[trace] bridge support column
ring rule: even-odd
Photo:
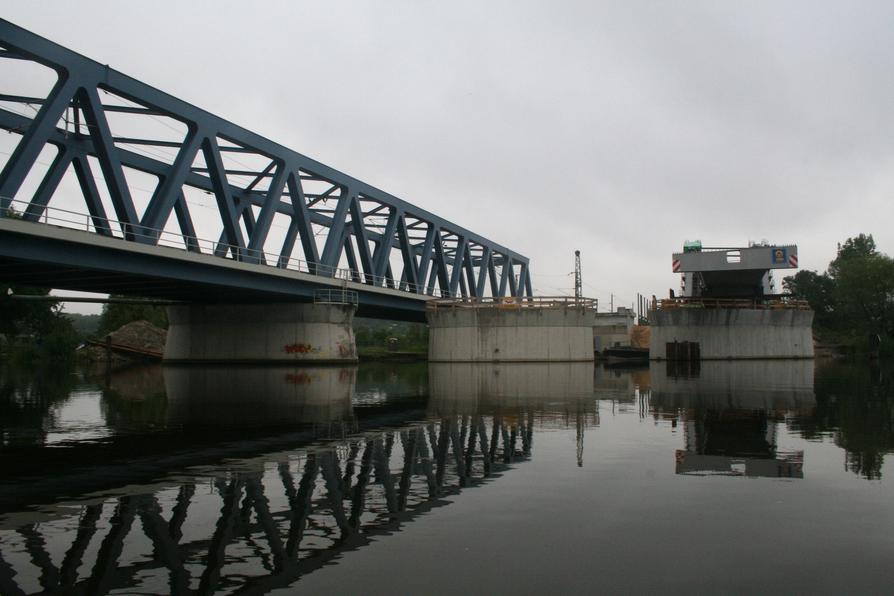
[[[260,305],[188,305],[168,307],[169,326],[164,358],[168,362],[247,363],[296,363],[357,362],[357,355],[352,323],[355,307],[347,304],[264,304]]]
[[[469,306],[460,302],[454,305],[439,305],[427,311],[429,330],[429,361],[436,362],[589,362],[594,361],[593,336],[594,309],[583,306],[563,304],[558,305],[517,303]]]
[[[654,360],[674,359],[679,357],[669,351],[668,346],[678,343],[698,344],[699,360],[731,359],[814,358],[814,350],[812,330],[813,311],[797,309],[697,308],[672,308],[651,311],[649,316],[651,323],[650,358]]]

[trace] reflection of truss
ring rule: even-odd
[[[83,194],[87,211],[80,229],[150,245],[175,243],[181,249],[332,277],[340,275],[354,281],[411,292],[452,296],[532,295],[527,258],[393,196],[0,19],[0,64],[23,61],[53,79],[43,95],[26,95],[9,88],[17,78],[4,76],[0,105],[0,127],[23,136],[0,174],[0,218],[11,205],[31,222],[39,222],[65,179]],[[29,200],[21,196],[32,193],[25,179],[39,180]],[[209,218],[193,218],[201,207],[214,214]],[[64,225],[71,212],[54,222]],[[146,192],[145,200],[134,200],[140,192]]]
[[[500,416],[487,417],[477,415],[444,418],[398,431],[381,431],[316,450],[275,454],[247,470],[222,469],[209,482],[196,479],[181,484],[176,491],[165,489],[82,506],[77,517],[26,526],[0,532],[0,594],[20,594],[31,589],[23,584],[30,574],[38,577],[33,588],[50,592],[101,594],[114,590],[165,591],[174,594],[225,592],[249,589],[261,593],[288,585],[346,551],[368,544],[372,535],[392,533],[419,514],[447,503],[443,498],[504,472],[513,461],[530,458],[533,422],[529,416],[506,421]],[[191,508],[219,512],[213,530],[188,518]],[[27,551],[32,566],[11,555]],[[70,545],[58,558],[52,547],[58,544]],[[135,553],[134,546],[143,542],[151,552]],[[279,462],[275,468],[264,464],[272,459]],[[133,532],[137,520],[143,532]],[[89,567],[89,578],[80,574]]]

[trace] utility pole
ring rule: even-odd
[[[575,285],[574,289],[575,293],[575,298],[579,299],[582,298],[582,278],[580,258],[580,250],[575,250]]]

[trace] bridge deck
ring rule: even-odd
[[[0,267],[5,282],[26,285],[51,285],[56,288],[81,291],[139,295],[157,298],[210,303],[312,302],[315,290],[329,288],[355,290],[361,296],[358,315],[394,319],[424,321],[425,305],[431,296],[291,270],[263,264],[250,263],[162,246],[153,246],[68,228],[0,217]]]

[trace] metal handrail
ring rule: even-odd
[[[356,291],[344,289],[322,289],[314,291],[314,304],[348,304],[356,306],[359,304],[359,297]]]
[[[534,308],[540,309],[578,307],[595,310],[599,307],[597,299],[580,297],[564,296],[508,297],[461,297],[429,300],[426,304],[427,309],[462,309],[505,308],[511,309]]]
[[[91,224],[95,230],[97,223],[104,223],[109,235],[102,236],[125,240],[125,233],[156,237],[156,245],[188,252],[197,252],[241,262],[248,261],[259,265],[318,275],[411,293],[440,297],[449,296],[438,288],[396,280],[389,278],[310,262],[292,257],[287,258],[276,254],[195,237],[186,237],[180,233],[123,222],[113,219],[45,205],[39,221],[28,222],[90,232]],[[24,205],[24,213],[31,204],[26,201],[10,199],[11,204]],[[11,212],[21,214],[10,207]]]
[[[679,297],[659,300],[658,310],[665,310],[683,308],[728,309],[746,308],[751,309],[782,309],[811,310],[808,301],[792,298],[780,298],[766,299],[762,298],[746,299],[724,299],[704,297]]]

